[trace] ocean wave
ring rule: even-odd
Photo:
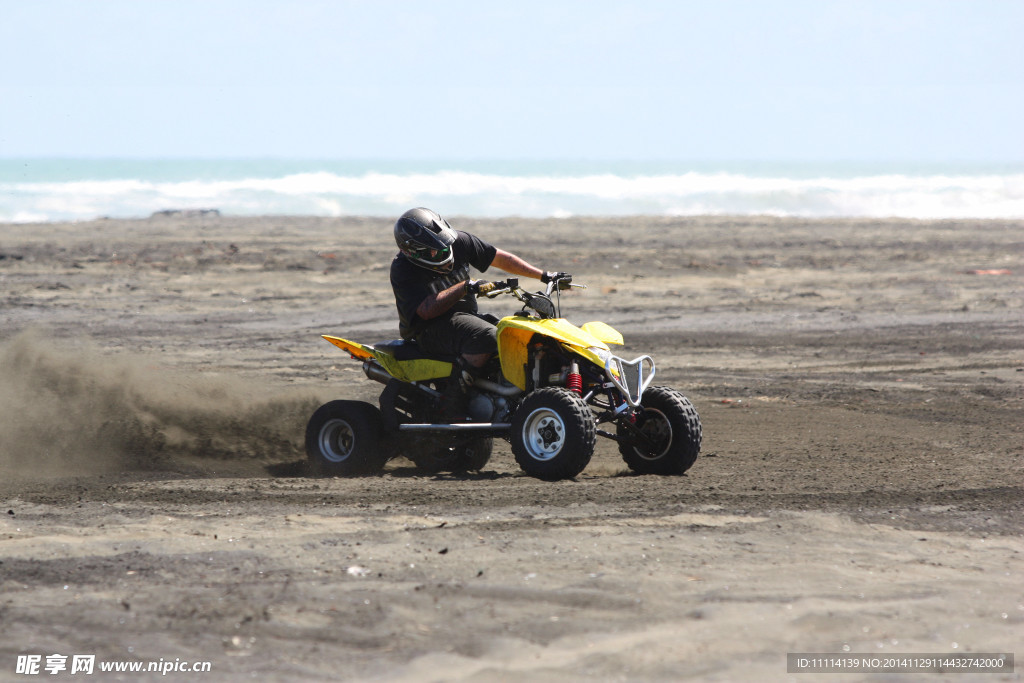
[[[765,215],[807,217],[1006,218],[1024,218],[1024,173],[965,175],[918,175],[884,174],[853,177],[764,177],[727,172],[635,175],[629,176],[610,173],[575,175],[501,175],[454,170],[425,173],[366,173],[347,175],[325,172],[301,172],[274,177],[165,181],[138,179],[75,180],[58,182],[0,182],[0,221],[78,220],[99,217],[140,217],[165,209],[216,208],[226,215],[395,215],[414,205],[431,206],[448,215],[555,217],[578,215]]]

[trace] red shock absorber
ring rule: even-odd
[[[579,395],[582,395],[582,378],[577,364],[574,360],[572,364],[566,380],[566,388]]]

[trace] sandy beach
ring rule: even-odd
[[[563,297],[563,313],[575,323],[602,319],[625,334],[625,357],[650,353],[657,362],[657,382],[687,394],[700,412],[704,434],[702,456],[684,477],[634,476],[607,440],[577,480],[548,483],[522,476],[505,442],[480,474],[430,476],[397,459],[378,477],[314,479],[304,469],[303,428],[317,404],[341,397],[375,402],[382,388],[320,334],[333,334],[369,343],[397,337],[396,313],[387,275],[394,249],[389,218],[225,217],[213,212],[171,212],[146,219],[0,225],[0,681],[15,680],[19,655],[95,654],[97,661],[210,662],[211,673],[96,674],[111,680],[537,681],[820,680],[824,675],[787,674],[787,653],[1024,653],[1024,221],[810,220],[765,217],[506,219],[449,218],[454,224],[548,269],[568,270],[589,289]],[[903,680],[899,675],[838,673],[835,680]],[[976,681],[978,674],[932,672],[926,680]],[[518,309],[510,299],[485,303],[498,316]],[[987,675],[984,681],[1020,680],[1019,672]]]

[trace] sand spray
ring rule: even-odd
[[[0,476],[63,477],[107,471],[172,467],[176,460],[244,460],[268,465],[301,459],[304,423],[319,401],[310,391],[292,390],[272,391],[251,380],[226,375],[165,367],[154,354],[102,351],[87,339],[55,341],[40,330],[28,330],[0,344]]]

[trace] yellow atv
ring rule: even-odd
[[[428,472],[480,470],[489,461],[495,436],[509,441],[518,465],[529,475],[549,481],[575,477],[586,468],[593,454],[597,435],[617,441],[624,461],[635,472],[649,474],[681,474],[690,468],[698,456],[702,438],[700,418],[690,400],[672,388],[650,385],[655,375],[655,362],[647,355],[628,361],[613,354],[609,345],[622,345],[622,335],[604,322],[590,322],[578,327],[560,317],[560,292],[575,286],[569,276],[550,282],[545,293],[527,293],[515,279],[481,285],[481,293],[491,298],[504,294],[514,296],[524,304],[520,312],[497,321],[498,354],[487,374],[473,380],[467,391],[469,417],[454,423],[443,418],[442,403],[455,359],[425,355],[415,342],[400,340],[367,345],[324,334],[324,338],[360,361],[367,377],[385,385],[377,406],[360,401],[334,400],[316,410],[306,427],[305,446],[311,464],[317,472],[334,476],[378,472],[390,458],[403,455]],[[601,428],[614,423],[615,432]]]

